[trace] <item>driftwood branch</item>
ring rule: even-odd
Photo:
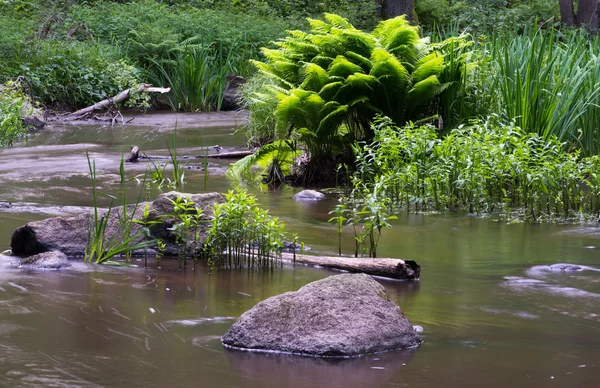
[[[127,100],[130,96],[131,89],[126,89],[115,96],[103,100],[93,105],[69,114],[64,117],[64,120],[70,121],[71,120],[79,120],[87,118],[96,111],[110,108],[116,104]],[[172,89],[168,88],[153,87],[148,84],[142,84],[137,88],[136,93],[168,93]]]
[[[281,256],[284,260],[294,261],[297,263],[326,268],[341,270],[356,273],[365,273],[371,275],[398,279],[415,280],[420,278],[420,266],[415,261],[398,259],[384,258],[358,258],[322,256],[312,256],[296,254],[294,259],[294,255],[290,253],[282,253]]]

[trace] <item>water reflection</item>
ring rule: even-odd
[[[226,349],[226,353],[232,369],[244,378],[244,387],[264,387],[267,377],[269,386],[278,387],[338,387],[342,388],[361,387],[373,387],[384,386],[399,378],[403,368],[407,365],[417,350],[406,350],[346,359],[323,359],[283,354],[262,353],[231,350]]]

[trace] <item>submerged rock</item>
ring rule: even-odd
[[[558,264],[554,264],[549,267],[553,271],[560,271],[569,272],[580,271],[584,269],[581,266],[577,265],[560,263]]]
[[[11,240],[11,248],[14,255],[21,256],[27,256],[50,251],[59,251],[70,257],[84,256],[88,238],[88,229],[93,223],[93,214],[88,213],[73,217],[55,217],[28,223],[18,228],[13,232]],[[141,203],[135,209],[132,205],[127,208],[127,212],[135,212],[133,218],[137,220],[143,219],[143,210],[147,204],[150,214],[147,221],[155,221],[160,220],[161,222],[149,228],[151,236],[142,238],[162,239],[166,244],[165,254],[172,255],[178,254],[173,231],[169,230],[178,219],[168,216],[173,213],[173,205],[169,200],[175,200],[179,197],[186,197],[193,201],[198,207],[204,210],[204,218],[208,218],[212,213],[211,207],[215,203],[222,203],[225,199],[218,193],[194,194],[188,194],[172,191],[158,196],[153,202]],[[111,211],[106,230],[106,240],[122,234],[119,222],[119,218],[122,211],[122,207],[116,207]],[[201,247],[206,235],[207,224],[202,224],[199,232],[198,247]],[[142,226],[136,223],[132,224],[132,235],[139,231]],[[191,238],[189,243],[193,245],[193,238]],[[100,215],[106,214],[105,209]]]
[[[293,196],[294,201],[295,200],[308,201],[314,201],[323,199],[325,196],[324,194],[314,190],[304,190]]]
[[[64,253],[57,251],[51,251],[34,255],[24,258],[20,259],[19,267],[27,268],[44,269],[61,269],[71,267],[71,263],[69,261],[67,257]]]
[[[283,352],[322,357],[348,357],[414,347],[419,345],[422,340],[397,304],[391,301],[385,289],[370,276],[363,274],[344,274],[326,278],[309,284],[294,292],[289,292],[264,300],[242,315],[223,337],[223,346],[245,350]]]

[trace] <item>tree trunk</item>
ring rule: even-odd
[[[414,5],[413,0],[377,0],[377,4],[381,6],[381,14],[382,18],[387,19],[393,18],[400,15],[406,15],[407,20],[413,21],[413,12]]]
[[[572,0],[559,0],[560,14],[562,23],[563,23],[569,26],[573,26],[577,23],[575,17],[574,9]]]
[[[578,3],[577,24],[582,25],[587,24],[587,25],[591,24],[593,17],[597,7],[597,0],[579,0]]]
[[[591,19],[590,24],[590,30],[595,31],[597,32],[600,26],[600,0],[596,0],[596,6]]]

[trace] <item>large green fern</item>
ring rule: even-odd
[[[333,165],[334,155],[350,148],[351,142],[371,140],[370,122],[376,114],[381,114],[389,117],[400,127],[408,121],[421,119],[437,113],[431,111],[433,99],[446,88],[439,78],[445,69],[445,54],[436,51],[427,39],[420,38],[418,27],[412,26],[403,17],[382,21],[372,33],[356,30],[347,20],[332,14],[325,14],[324,20],[309,19],[310,32],[291,31],[287,37],[276,43],[277,49],[263,49],[266,60],[262,62],[254,62],[260,73],[276,87],[273,95],[278,101],[274,116],[279,135],[278,139],[299,141],[304,144],[310,160],[319,159],[321,165]],[[321,162],[329,157],[329,162]]]

